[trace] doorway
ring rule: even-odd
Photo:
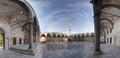
[[[3,37],[0,33],[0,48],[3,48]]]
[[[5,41],[4,34],[0,34],[0,48],[5,49]]]
[[[13,41],[13,45],[16,45],[16,38],[14,36]]]

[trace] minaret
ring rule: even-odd
[[[69,21],[69,36],[71,34],[72,30],[72,23],[70,19]]]

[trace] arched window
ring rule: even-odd
[[[112,43],[112,37],[110,37],[110,43]]]
[[[107,30],[107,34],[109,34],[109,30]]]
[[[35,18],[34,16],[34,25],[37,26],[36,16]]]
[[[109,38],[107,38],[107,43],[109,43]]]
[[[110,33],[112,33],[112,27],[110,30]]]

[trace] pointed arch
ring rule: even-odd
[[[106,18],[101,18],[100,21],[106,20],[106,21],[110,22],[111,26],[112,24],[112,30],[114,26],[114,24],[110,19]]]

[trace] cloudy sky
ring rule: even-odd
[[[94,30],[93,14],[92,6],[89,2],[91,1],[89,0],[29,0],[28,2],[32,5],[34,9],[37,14],[39,20],[40,26],[42,32],[59,32],[68,33],[69,31],[69,20],[72,20],[72,33],[78,33],[89,32],[93,32]]]

